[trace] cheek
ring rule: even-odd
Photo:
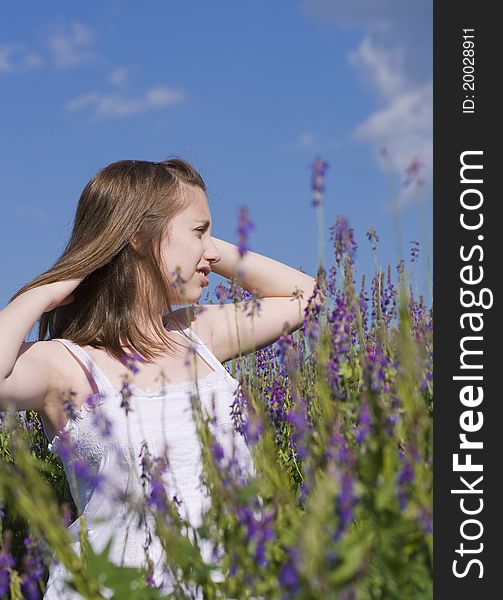
[[[164,272],[168,274],[174,273],[179,266],[181,275],[185,277],[191,277],[200,261],[200,257],[201,253],[196,251],[196,247],[189,250],[191,251],[180,251],[172,252],[174,251],[166,252],[161,255]]]

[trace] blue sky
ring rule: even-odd
[[[42,3],[21,1],[4,6],[0,29],[1,147],[1,235],[2,271],[0,301],[3,307],[18,288],[53,265],[66,245],[80,193],[89,179],[104,165],[120,159],[161,160],[175,154],[190,160],[205,179],[213,222],[213,235],[235,243],[239,206],[247,206],[255,226],[249,248],[315,275],[318,263],[317,220],[311,204],[311,174],[309,166],[317,155],[331,164],[326,174],[324,204],[326,269],[335,262],[328,231],[338,214],[348,217],[358,243],[357,276],[374,274],[374,258],[365,234],[372,224],[380,237],[377,260],[384,268],[406,258],[420,291],[430,299],[432,232],[432,1],[368,0],[306,0],[242,3],[231,1],[143,2],[109,0],[72,3],[56,0]],[[421,162],[420,183],[405,186],[405,170],[415,157]],[[409,263],[410,240],[420,241],[420,263]],[[222,279],[213,274],[210,290]],[[397,229],[403,246],[398,249]]]

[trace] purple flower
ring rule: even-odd
[[[350,584],[345,586],[341,592],[338,597],[338,600],[357,600],[357,593],[354,584]]]
[[[411,248],[410,252],[411,258],[411,262],[415,262],[418,259],[419,255],[419,242],[414,240],[413,240],[409,243],[411,243]]]
[[[418,517],[421,524],[425,533],[433,534],[433,524],[431,512],[431,508],[420,507],[419,511],[419,515]]]
[[[287,593],[281,596],[281,600],[284,600],[296,597],[300,591],[300,571],[301,567],[300,554],[300,549],[296,546],[292,546],[286,549],[287,555],[287,559],[281,568],[279,575],[279,580],[282,590]]]
[[[336,280],[337,270],[334,264],[329,269],[328,273],[327,290],[331,297],[336,297],[337,293],[337,285]]]
[[[224,304],[227,298],[228,293],[228,289],[224,283],[219,283],[215,288],[215,294],[217,298],[219,300],[220,306]]]
[[[398,481],[399,485],[403,485],[412,482],[414,479],[414,473],[411,463],[404,459],[402,468],[399,473],[398,477]]]
[[[345,392],[342,385],[342,380],[339,373],[341,366],[345,359],[349,350],[351,326],[354,317],[346,307],[344,297],[336,297],[334,309],[328,318],[330,324],[331,338],[331,342],[330,357],[327,364],[327,374],[331,389],[336,397],[343,399],[345,396]]]
[[[371,244],[373,252],[374,251],[375,251],[377,247],[377,242],[379,241],[379,237],[374,226],[371,226],[366,233],[366,235]]]
[[[324,190],[324,182],[325,172],[329,165],[328,163],[317,157],[310,166],[311,166],[312,170],[312,181],[311,186],[313,194],[312,202],[312,206],[315,207],[320,206],[322,197]]]
[[[296,372],[300,365],[301,356],[295,351],[297,345],[292,335],[290,334],[282,334],[278,339],[276,343],[277,347],[277,352],[276,354],[279,359],[281,367],[285,367],[285,373],[290,374]]]
[[[308,450],[306,446],[306,440],[309,429],[309,424],[307,416],[307,407],[305,401],[299,397],[298,404],[298,409],[290,408],[285,416],[285,420],[294,426],[293,438],[297,447],[299,456],[302,459],[306,458],[308,454]]]
[[[406,508],[408,501],[408,492],[410,489],[410,484],[414,481],[415,475],[413,467],[411,463],[408,459],[404,451],[400,450],[399,452],[402,465],[397,477],[397,493],[400,509],[403,510]]]
[[[319,326],[318,319],[321,312],[326,296],[323,281],[322,274],[318,273],[317,281],[312,293],[308,300],[307,306],[304,313],[304,319],[301,326],[303,334],[308,337],[308,342],[312,349],[317,342]]]
[[[139,353],[135,353],[131,355],[126,354],[121,357],[121,361],[133,374],[137,374],[140,370],[137,363],[141,363],[145,362]]]
[[[296,429],[299,434],[302,434],[307,431],[308,427],[308,423],[306,417],[301,409],[297,411],[294,409],[290,409],[286,415],[286,420],[295,426]]]
[[[152,484],[150,496],[148,500],[148,505],[155,510],[166,512],[167,510],[167,498],[165,489],[161,479],[159,477],[153,476],[152,479]]]
[[[367,401],[362,401],[360,408],[360,412],[357,429],[356,436],[356,441],[358,444],[362,444],[370,429],[370,422],[371,422],[369,409]]]
[[[421,177],[421,173],[424,163],[420,161],[418,157],[414,156],[411,161],[409,165],[406,167],[405,172],[406,177],[403,183],[404,187],[409,187],[412,183],[416,183],[418,185],[422,185],[424,182]]]
[[[256,359],[256,372],[258,377],[260,378],[262,373],[267,374],[268,372],[272,372],[272,368],[274,365],[275,358],[275,354],[273,346],[269,345],[256,351],[255,355]]]
[[[383,289],[383,293],[381,301],[381,308],[385,324],[387,327],[396,316],[397,308],[397,292],[391,280],[391,269],[388,265],[387,282],[387,286]]]
[[[247,444],[252,447],[256,445],[258,442],[264,429],[264,426],[261,419],[259,415],[251,412],[248,417],[244,424],[243,429],[243,434],[245,438]]]
[[[93,488],[100,488],[105,479],[104,475],[94,471],[85,460],[79,458],[74,460],[72,464],[75,474],[79,479],[83,480]]]
[[[26,600],[39,600],[42,596],[39,583],[43,576],[44,572],[43,560],[40,552],[29,536],[24,539],[26,553],[22,558],[23,569],[23,573],[21,577],[21,588],[23,596]]]
[[[271,541],[274,537],[274,532],[270,525],[274,520],[275,516],[274,512],[270,513],[263,513],[259,510],[254,512],[249,506],[238,506],[236,512],[238,520],[245,530],[245,542],[249,542],[253,541],[255,545],[255,559],[259,566],[266,566],[265,551],[265,546],[266,542]]]
[[[400,408],[400,402],[397,396],[393,396],[391,400],[391,412],[387,415],[386,420],[385,428],[386,432],[389,436],[393,435],[394,427],[396,423],[400,417],[399,406]]]
[[[103,438],[111,438],[113,431],[113,426],[111,421],[104,412],[96,410],[97,403],[97,397],[93,403],[89,403],[92,407],[92,421],[93,425],[99,433]],[[90,396],[89,400],[92,398]]]
[[[229,573],[232,577],[233,576],[237,573],[238,567],[238,557],[235,551],[231,551],[231,559],[229,569]]]
[[[141,464],[141,473],[140,477],[143,483],[142,484],[144,491],[150,487],[147,500],[147,505],[155,510],[158,510],[167,513],[167,498],[166,491],[162,477],[163,473],[167,470],[168,466],[167,456],[155,457],[153,460],[148,448],[148,444],[144,441],[140,450]]]
[[[354,483],[349,466],[342,471],[340,470],[336,470],[336,475],[339,482],[340,489],[335,502],[336,510],[338,517],[338,525],[336,530],[333,535],[334,541],[338,541],[341,537],[346,529],[353,522],[353,509],[358,500],[354,494]]]
[[[251,230],[254,229],[255,225],[248,217],[248,207],[241,207],[239,212],[238,231],[238,248],[240,257],[243,257],[246,252],[248,252],[248,235]]]
[[[224,457],[224,452],[223,448],[220,443],[216,442],[212,442],[211,449],[214,457],[217,463],[221,463],[220,462]]]
[[[62,406],[66,416],[71,420],[75,420],[78,416],[79,411],[75,408],[73,397],[76,396],[76,392],[73,390],[69,390],[63,398]]]
[[[300,504],[300,505],[304,506],[305,504],[310,491],[309,485],[304,481],[300,483],[299,490],[299,496],[298,500]]]
[[[290,588],[295,586],[298,582],[298,576],[293,566],[289,561],[282,566],[279,576],[281,584]]]
[[[389,364],[390,360],[386,355],[383,349],[379,346],[374,347],[368,346],[366,351],[364,365],[364,376],[368,390],[376,394],[389,391],[389,386],[386,380],[386,368]]]
[[[10,588],[10,574],[9,569],[15,569],[15,562],[12,556],[8,551],[3,550],[0,553],[0,597],[6,595]]]
[[[361,288],[359,296],[359,306],[362,322],[363,329],[366,330],[367,326],[367,322],[368,306],[369,298],[366,291],[365,286],[365,275],[363,275],[362,278]]]
[[[335,463],[346,464],[346,463],[350,464],[352,462],[349,448],[344,437],[335,424],[331,427],[333,428],[328,442],[327,449],[324,454],[327,461],[332,461]]]
[[[335,224],[330,227],[331,239],[333,239],[336,259],[338,265],[341,266],[343,263],[343,258],[347,256],[351,264],[354,263],[354,258],[356,253],[357,247],[353,234],[353,229],[349,227],[349,222],[346,217],[338,215]]]
[[[234,398],[232,403],[230,407],[230,413],[233,423],[235,431],[244,436],[245,418],[245,413],[248,402],[243,386],[239,385],[234,392]]]
[[[120,391],[121,397],[121,402],[120,407],[124,409],[126,416],[131,412],[134,410],[131,408],[130,401],[132,394],[130,387],[130,381],[124,380]]]

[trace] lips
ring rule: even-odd
[[[202,280],[205,286],[209,284],[209,282],[207,278],[203,272],[203,269],[201,269],[196,271]]]

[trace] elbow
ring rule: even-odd
[[[297,295],[301,293],[303,297],[305,302],[307,303],[308,299],[312,296],[315,290],[317,283],[317,279],[309,276],[306,280],[296,287],[298,291],[293,295]]]

